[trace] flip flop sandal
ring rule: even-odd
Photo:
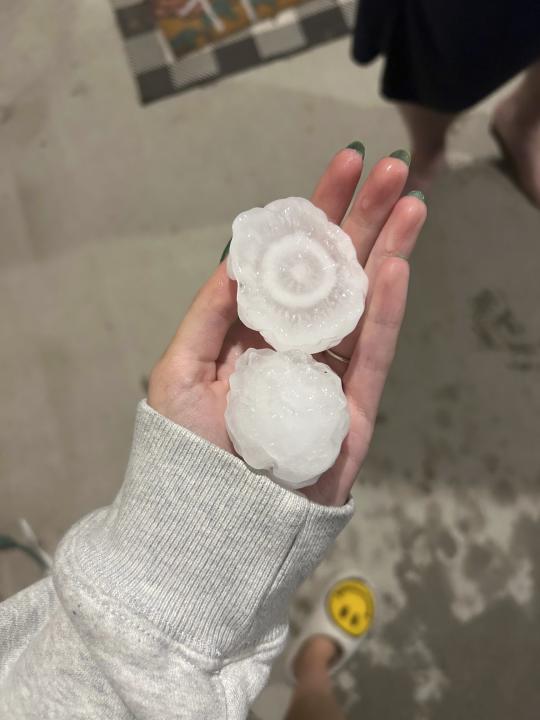
[[[315,635],[325,635],[332,639],[340,649],[340,655],[330,668],[331,674],[335,674],[355,651],[368,634],[373,624],[375,612],[375,603],[373,586],[356,570],[345,570],[334,575],[327,584],[318,599],[314,610],[307,620],[300,634],[293,642],[287,654],[285,662],[285,672],[290,684],[296,684],[293,668],[295,659],[300,649],[309,638]]]

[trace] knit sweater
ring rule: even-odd
[[[287,634],[287,606],[297,586],[313,570],[353,512],[352,501],[340,508],[320,506],[256,473],[235,457],[158,414],[143,401],[138,406],[132,448],[124,482],[113,504],[88,515],[69,530],[56,551],[52,575],[0,604],[0,720],[128,719],[163,720],[167,718],[229,720],[243,718],[267,679],[272,661],[283,649]]]

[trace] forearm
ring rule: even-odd
[[[124,486],[114,504],[85,518],[68,533],[57,551],[53,577],[55,594],[45,620],[17,631],[16,624],[3,629],[2,647],[11,644],[0,696],[11,717],[184,717],[241,718],[265,681],[272,661],[282,648],[287,630],[287,607],[291,594],[319,560],[352,513],[352,507],[325,508],[281,488],[264,477],[252,472],[238,459],[158,415],[144,403],[139,407],[132,451]],[[18,631],[18,645],[7,641]],[[40,665],[48,682],[36,675]]]

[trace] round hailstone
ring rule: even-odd
[[[228,270],[230,277],[238,282],[237,300],[239,317],[246,326],[260,332],[269,344],[279,351],[296,349],[312,354],[335,346],[355,328],[363,312],[368,286],[367,276],[358,261],[351,239],[341,228],[328,220],[324,212],[305,199],[293,197],[274,201],[263,208],[255,208],[238,215],[233,223],[233,233],[228,260]]]
[[[349,415],[346,400],[339,377],[326,365],[315,361],[311,356],[299,351],[283,353],[267,349],[249,349],[238,358],[235,371],[231,376],[225,419],[228,433],[236,450],[252,468],[270,471],[271,476],[281,484],[294,489],[313,484],[323,472],[334,464],[349,428]]]

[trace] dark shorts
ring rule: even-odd
[[[435,110],[453,112],[464,110],[481,100],[522,70],[540,58],[540,0],[360,0],[353,50],[354,58],[360,63],[368,63],[381,53],[386,59],[382,88],[383,95],[393,100],[417,103]]]

